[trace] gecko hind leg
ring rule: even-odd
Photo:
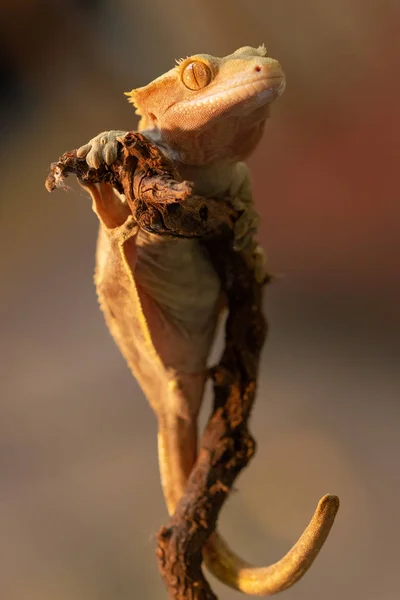
[[[173,514],[177,504],[183,494],[188,479],[197,458],[198,432],[197,420],[202,401],[206,379],[206,371],[195,373],[182,373],[175,372],[171,379],[165,402],[165,408],[162,412],[158,411],[158,453],[160,474],[163,491],[169,514]]]
[[[122,196],[108,183],[85,183],[79,180],[81,187],[90,193],[92,200],[92,206],[93,210],[97,215],[102,225],[107,229],[114,229],[123,225],[131,214],[128,204],[124,201]]]

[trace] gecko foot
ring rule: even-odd
[[[110,131],[104,131],[93,138],[87,143],[80,147],[77,151],[78,158],[86,158],[86,161],[89,166],[98,169],[104,161],[108,166],[116,160],[118,151],[118,138],[124,136],[127,132],[120,130],[112,130]]]

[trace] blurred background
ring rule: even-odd
[[[261,235],[273,272],[281,276],[267,291],[267,310],[272,330],[264,353],[260,389],[251,427],[259,443],[256,457],[239,482],[221,517],[220,528],[235,549],[258,564],[274,561],[286,552],[308,522],[319,497],[327,492],[339,494],[342,505],[330,538],[313,568],[301,582],[284,594],[286,600],[335,599],[391,600],[398,598],[400,474],[399,278],[399,174],[400,100],[398,77],[400,60],[399,3],[395,0],[229,0],[113,1],[0,0],[0,179],[1,342],[0,355],[0,596],[1,600],[118,600],[165,597],[154,557],[156,531],[167,519],[158,478],[155,419],[109,335],[98,307],[92,279],[97,222],[87,197],[70,178],[73,191],[48,194],[43,185],[51,162],[105,129],[134,129],[138,121],[122,92],[147,83],[173,66],[175,59],[198,52],[223,56],[244,45],[266,44],[270,55],[280,60],[288,77],[287,93],[274,105],[263,142],[251,159],[256,204],[262,216]],[[221,600],[241,597],[237,593],[212,582]]]

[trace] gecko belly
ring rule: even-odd
[[[172,371],[190,374],[197,374],[204,371],[216,328],[221,305],[221,286],[216,273],[199,243],[194,240],[167,238],[141,231],[121,244],[105,227],[100,227],[98,240],[95,281],[100,304],[110,331],[132,370],[145,390],[154,386],[155,379],[164,380],[163,386],[171,378],[167,373]]]
[[[195,372],[204,369],[214,335],[220,307],[221,286],[218,278],[204,250],[197,240],[165,237],[140,230],[136,239],[137,257],[135,269],[135,279],[139,293],[146,306],[145,296],[153,305],[152,309],[161,312],[158,316],[165,323],[160,332],[152,331],[152,338],[164,363],[177,370],[185,372]]]

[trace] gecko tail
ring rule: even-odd
[[[284,557],[275,563],[265,567],[256,567],[245,561],[232,551],[217,531],[210,538],[204,550],[204,561],[210,572],[224,584],[245,594],[259,596],[269,596],[289,588],[305,574],[315,560],[327,537],[333,524],[339,505],[338,497],[331,495],[326,495],[321,499],[309,524],[299,539]],[[165,411],[165,417],[160,420],[158,439],[159,461],[162,486],[169,514],[172,515],[185,491],[186,484],[197,457],[197,422],[198,410],[194,409],[190,413],[177,415],[175,411]],[[199,373],[197,381],[193,375],[184,376],[180,383],[185,388],[183,396],[187,399],[188,385],[191,389],[191,402],[184,402],[184,406],[200,407],[204,383]],[[175,395],[175,400],[172,404],[177,406],[176,396],[182,394],[182,388],[171,386],[169,393]],[[199,402],[194,402],[197,397]]]
[[[267,596],[275,594],[289,588],[295,583],[306,573],[313,563],[329,534],[339,507],[339,500],[337,496],[331,495],[325,495],[319,502],[311,521],[299,539],[284,557],[275,563],[265,567],[256,567],[245,561],[233,552],[217,532],[211,536],[204,551],[204,559],[208,569],[215,577],[228,586],[245,594],[257,596]]]

